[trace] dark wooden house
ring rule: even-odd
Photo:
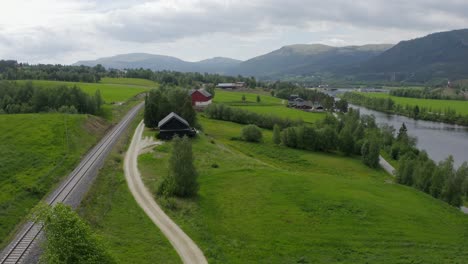
[[[189,137],[192,137],[196,135],[196,130],[190,126],[190,124],[184,119],[172,111],[171,113],[164,118],[158,123],[159,133],[158,137],[161,139],[172,139],[176,135],[182,137],[185,135]]]

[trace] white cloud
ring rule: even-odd
[[[130,52],[147,52],[174,55],[191,61],[213,56],[226,56],[244,59],[278,48],[283,45],[298,43],[320,43],[343,46],[370,43],[395,43],[400,40],[417,37],[432,32],[466,27],[468,23],[468,2],[461,0],[447,0],[442,2],[438,0],[353,0],[329,0],[325,1],[285,0],[162,0],[156,1],[134,0],[17,0],[3,3],[0,12],[0,58],[14,58],[22,61],[37,62],[70,63],[79,60]]]

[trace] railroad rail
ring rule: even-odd
[[[54,205],[58,203],[70,204],[69,198],[76,191],[84,192],[77,187],[87,178],[96,175],[99,168],[118,139],[136,116],[139,110],[144,106],[142,102],[129,111],[119,123],[98,142],[86,155],[79,164],[68,176],[52,194],[45,199],[45,202],[50,205]],[[22,228],[15,238],[4,250],[2,254],[0,264],[11,264],[22,263],[26,258],[31,249],[40,236],[43,228],[41,224],[28,221]]]

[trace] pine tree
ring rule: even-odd
[[[257,95],[256,99],[257,103],[260,103],[261,101],[261,99],[259,95]]]

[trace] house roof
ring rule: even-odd
[[[234,87],[237,85],[234,83],[220,83],[216,86],[221,87]]]
[[[172,112],[169,114],[158,123],[158,127],[160,127],[162,126],[173,118],[175,118],[179,120],[181,122],[188,126],[190,126],[188,122],[184,119],[175,113],[173,112]]]
[[[192,90],[191,89],[189,93],[191,96],[194,92],[198,91],[203,95],[206,97],[210,97],[212,96],[209,92],[204,89],[198,89],[200,90],[193,89]]]

